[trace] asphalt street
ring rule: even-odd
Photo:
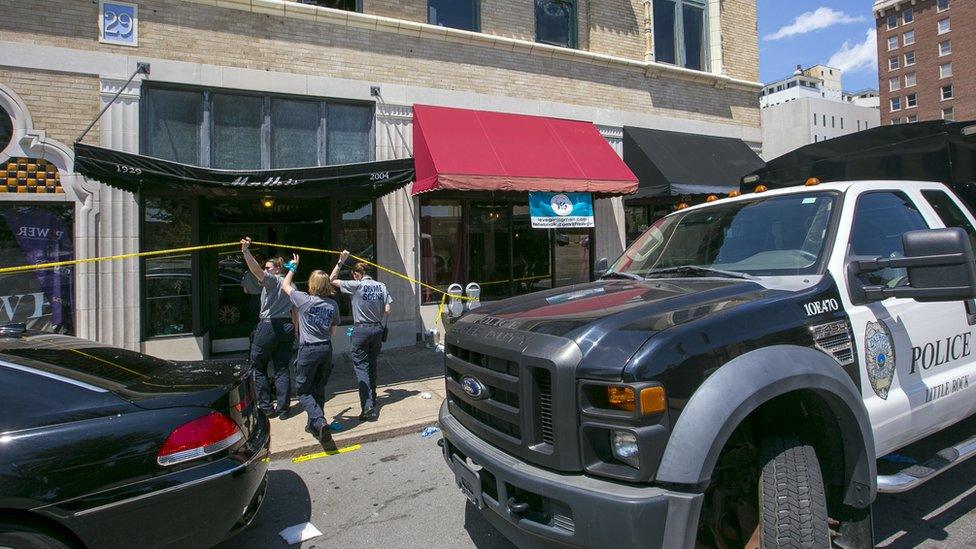
[[[358,451],[297,463],[285,460],[271,462],[269,495],[250,529],[222,545],[226,549],[245,547],[264,548],[289,547],[277,534],[284,528],[309,521],[324,534],[300,545],[304,548],[347,547],[459,548],[510,549],[514,547],[478,514],[467,506],[442,458],[436,442],[438,434],[424,439],[418,433],[363,445]],[[874,509],[876,540],[881,547],[947,547],[976,546],[976,460],[963,464],[911,492],[898,495],[880,495]]]

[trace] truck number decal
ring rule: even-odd
[[[833,312],[839,310],[839,305],[836,299],[830,298],[804,304],[803,306],[808,317]]]

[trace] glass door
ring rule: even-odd
[[[212,242],[234,242],[248,235],[256,242],[267,243],[252,246],[252,252],[261,265],[267,258],[280,256],[289,261],[294,247],[328,248],[330,240],[329,203],[323,200],[275,200],[269,205],[257,199],[231,199],[210,204],[210,233]],[[260,296],[244,293],[241,281],[247,269],[240,249],[227,247],[210,256],[209,275],[216,288],[215,296],[210,305],[211,314],[209,318],[212,352],[216,353],[246,350],[249,346],[249,337],[258,319]],[[316,268],[327,269],[334,263],[334,258],[320,254],[299,251],[302,257],[302,269],[298,272],[296,286],[304,289],[310,272]]]

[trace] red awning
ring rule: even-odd
[[[440,189],[462,190],[574,192],[588,192],[604,194],[629,194],[637,191],[637,179],[592,123],[552,118],[420,105],[414,105],[413,136],[416,177],[413,187],[413,194]]]

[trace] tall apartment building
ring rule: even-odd
[[[760,93],[761,123],[763,135],[763,159],[768,161],[808,144],[818,142],[878,126],[880,118],[876,90],[868,90],[852,93],[842,91],[842,70],[831,67],[817,65],[805,70],[799,65],[792,76],[766,84]]]
[[[875,13],[877,29],[879,83],[881,96],[882,124],[892,124],[931,120],[976,120],[976,38],[976,3],[968,0],[875,0],[873,8]]]
[[[0,266],[36,261],[36,247],[16,235],[58,235],[44,250],[60,259],[84,258],[239,239],[245,234],[283,247],[267,253],[287,253],[286,245],[345,248],[436,287],[479,281],[484,300],[589,280],[596,257],[616,257],[623,249],[630,209],[644,207],[619,196],[593,199],[595,228],[556,232],[531,228],[527,192],[436,189],[413,195],[410,184],[381,196],[319,188],[315,196],[297,193],[273,173],[265,179],[205,193],[175,180],[164,185],[142,184],[134,194],[80,175],[71,144],[104,107],[107,111],[84,140],[89,144],[206,169],[255,170],[379,162],[404,162],[428,150],[419,141],[436,128],[419,124],[424,112],[445,131],[474,132],[478,124],[449,124],[475,111],[510,114],[535,127],[563,125],[564,118],[600,135],[612,154],[622,155],[625,127],[736,139],[760,149],[756,0],[89,0],[0,0],[0,165],[5,167],[6,186],[0,189]],[[28,274],[0,278],[0,321],[23,320],[160,356],[190,358],[245,348],[254,317],[253,301],[241,293],[239,248],[186,256],[85,264],[58,272],[55,280]],[[388,346],[411,344],[434,324],[440,295],[380,272],[395,299]],[[307,253],[303,268],[331,268],[336,258]],[[367,174],[379,184],[392,172],[384,170]],[[134,75],[139,61],[151,64],[149,74]],[[514,152],[547,156],[558,149]],[[341,352],[347,338],[335,341]]]

